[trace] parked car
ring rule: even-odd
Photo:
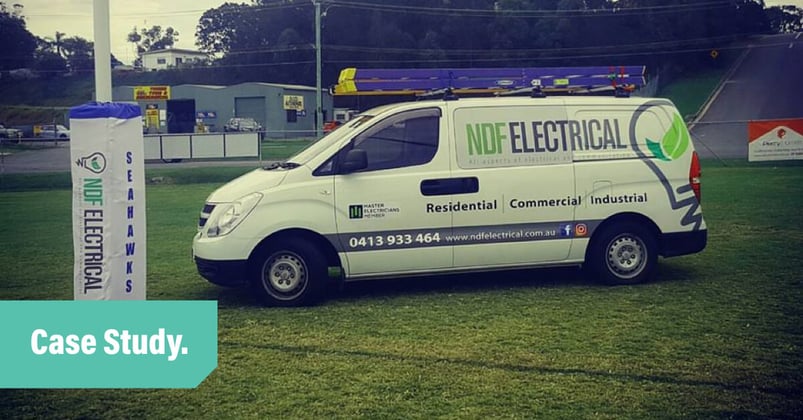
[[[49,138],[68,139],[70,136],[70,130],[64,126],[60,124],[53,125],[52,123],[48,125],[39,125],[35,126],[34,133],[35,137],[40,138]]]
[[[7,128],[3,125],[5,124],[0,123],[0,138],[2,138],[17,139],[21,137],[21,131],[17,129],[11,128]]]
[[[261,131],[262,127],[257,121],[252,118],[235,117],[228,120],[228,121],[224,127],[224,131]]]

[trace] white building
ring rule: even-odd
[[[165,69],[179,67],[185,64],[189,64],[202,61],[208,59],[207,54],[200,52],[191,50],[174,48],[160,50],[150,51],[142,53],[142,66],[145,71],[152,71]]]

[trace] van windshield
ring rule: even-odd
[[[358,115],[347,123],[335,130],[325,135],[288,159],[286,162],[298,165],[304,165],[324,150],[343,137],[372,118],[372,115]]]

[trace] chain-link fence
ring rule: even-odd
[[[747,160],[748,154],[748,121],[704,121],[695,123],[690,126],[691,133],[695,146],[696,150],[701,158],[728,159],[740,159]]]

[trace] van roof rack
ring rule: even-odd
[[[528,92],[535,97],[545,96],[546,93],[592,93],[604,91],[613,91],[616,96],[629,96],[629,93],[645,84],[645,66],[593,66],[591,67],[546,67],[500,68],[434,69],[368,69],[346,68],[341,71],[337,84],[330,88],[331,95],[405,95],[428,96],[443,94],[449,99],[455,99],[457,94],[487,94],[506,95],[519,94]]]

